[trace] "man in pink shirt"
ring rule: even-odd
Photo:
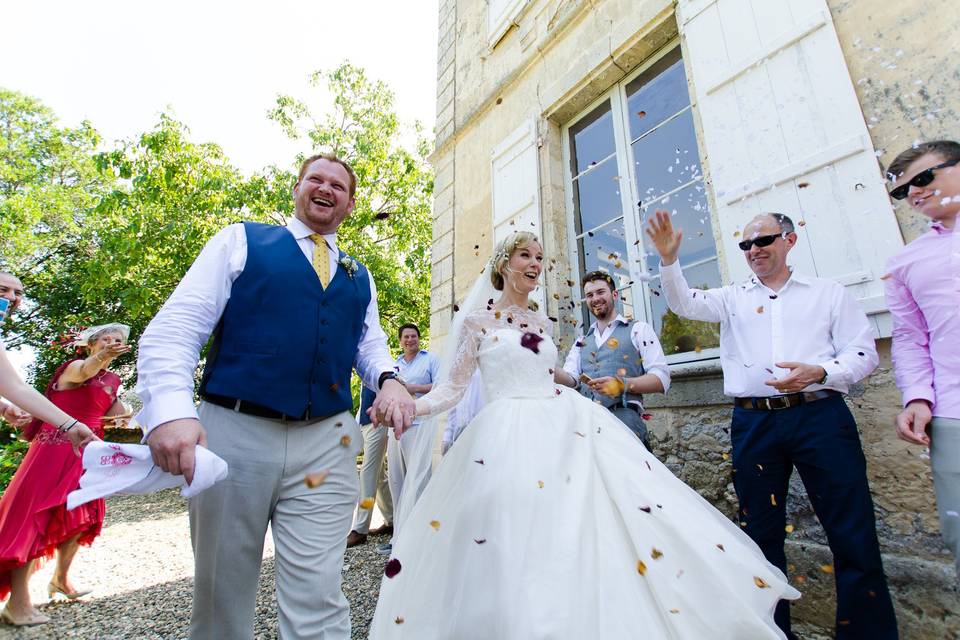
[[[932,469],[942,535],[954,555],[960,577],[960,234],[956,230],[960,204],[960,143],[952,141],[935,141],[917,145],[897,156],[888,169],[888,178],[895,184],[889,195],[898,200],[907,199],[912,207],[930,219],[930,230],[901,250],[887,265],[886,288],[887,302],[893,317],[893,358],[896,380],[903,396],[904,410],[895,418],[899,437],[909,442],[930,447]]]

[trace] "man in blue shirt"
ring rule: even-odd
[[[395,368],[401,381],[412,396],[419,397],[431,390],[434,381],[438,375],[439,361],[435,356],[420,348],[420,331],[416,324],[408,323],[399,328],[399,338],[403,353],[397,358]],[[415,418],[412,427],[404,431],[400,439],[389,438],[387,448],[388,483],[393,500],[394,509],[398,511],[406,468],[416,437],[416,429],[422,420]],[[383,555],[388,555],[393,548],[388,542],[376,550]]]

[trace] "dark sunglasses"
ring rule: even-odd
[[[744,251],[749,251],[753,245],[760,247],[766,247],[772,244],[777,238],[783,237],[787,234],[782,233],[760,236],[746,240],[740,241],[738,244],[739,248]]]
[[[908,197],[910,187],[913,186],[919,188],[925,187],[932,183],[935,177],[934,171],[940,169],[956,165],[960,160],[957,159],[928,168],[918,173],[906,183],[890,191],[889,196],[897,200],[902,200]]]

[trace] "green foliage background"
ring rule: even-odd
[[[282,224],[293,212],[292,190],[302,159],[318,151],[333,151],[352,164],[358,178],[355,210],[338,231],[338,242],[345,251],[367,265],[376,280],[381,320],[395,350],[398,346],[395,329],[405,322],[416,322],[428,334],[429,311],[432,171],[426,160],[430,147],[419,125],[404,127],[394,112],[394,95],[384,83],[368,78],[364,70],[346,62],[331,71],[314,73],[309,84],[326,87],[332,103],[323,105],[281,94],[268,115],[289,137],[299,142],[302,153],[285,167],[269,166],[247,177],[234,167],[217,144],[192,141],[187,126],[165,113],[151,130],[106,148],[91,122],[65,128],[41,101],[0,87],[0,269],[19,276],[29,299],[1,329],[8,349],[30,344],[38,353],[30,378],[42,390],[53,370],[70,355],[57,340],[77,328],[110,321],[130,324],[133,345],[210,237],[230,223],[247,220]],[[6,470],[17,463],[23,448],[6,431],[0,432],[0,486],[6,486]],[[115,362],[129,389],[135,381],[134,354]]]

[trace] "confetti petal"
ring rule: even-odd
[[[384,573],[386,577],[391,579],[401,572],[402,566],[399,560],[394,558],[387,562]]]
[[[624,392],[625,386],[622,380],[616,378],[612,378],[602,385],[600,391],[605,395],[613,397],[619,396]]]
[[[770,497],[770,501],[772,506],[777,506],[777,502],[774,494],[771,494]]]
[[[543,337],[533,333],[528,332],[523,334],[520,341],[520,345],[524,348],[528,349],[534,353],[539,353],[539,343],[543,341]]]
[[[321,471],[321,472],[305,475],[304,482],[308,488],[316,488],[323,484],[330,472],[328,471]]]
[[[477,538],[479,539],[474,539],[474,542],[479,545],[486,543],[486,539],[484,538]]]
[[[350,445],[352,440],[350,436],[349,435],[345,435],[341,437],[340,441],[340,445],[346,447]]]
[[[789,534],[790,533],[792,533],[795,529],[794,525],[788,523],[785,527],[785,532]]]
[[[834,573],[834,568],[832,564],[825,564],[820,567],[820,569],[823,573],[832,574]]]
[[[760,314],[764,313],[764,308],[761,304],[761,306],[757,307],[756,311],[759,315]]]
[[[395,623],[399,625],[404,623],[404,618],[400,616],[397,616],[394,621]]]
[[[542,480],[538,480],[538,486],[540,489],[544,488],[544,483]]]
[[[753,579],[754,582],[757,587],[762,589],[765,588],[770,588],[769,584],[761,578],[757,576],[754,576]]]
[[[654,547],[651,552],[651,555],[652,559],[656,560],[662,557],[664,555],[661,551]]]
[[[440,526],[440,522],[437,520],[431,520],[429,524],[435,530],[439,530]]]
[[[615,338],[611,337],[611,338],[607,340],[606,344],[610,349],[614,349],[618,348],[619,344],[619,341]]]
[[[361,509],[369,510],[374,506],[375,500],[373,497],[367,497],[360,501],[359,505]]]
[[[716,547],[723,552],[725,552],[725,549],[723,545],[721,544],[716,544]]]
[[[645,575],[647,568],[645,564],[642,560],[638,560],[637,565],[637,570],[640,575]]]

